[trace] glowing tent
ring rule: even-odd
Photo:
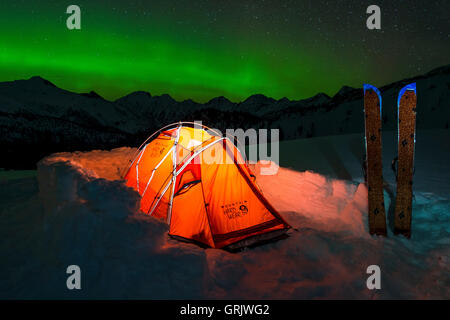
[[[169,225],[169,235],[175,238],[194,242],[215,248],[227,247],[232,249],[281,236],[290,227],[266,199],[255,182],[255,178],[232,140],[222,136],[204,126],[193,126],[189,123],[179,123],[160,129],[143,143],[125,173],[126,184],[138,191],[141,196],[141,210],[145,213],[165,220]]]

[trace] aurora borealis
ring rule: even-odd
[[[1,1],[0,8],[0,81],[16,80],[38,75],[51,81],[61,88],[78,92],[95,91],[111,101],[135,90],[143,90],[155,95],[167,93],[178,100],[191,99],[201,102],[223,95],[233,101],[240,101],[253,94],[260,93],[278,99],[284,97],[291,99],[307,98],[321,91],[333,96],[342,85],[359,86],[365,81],[380,86],[407,77],[418,75],[449,62],[448,14],[450,7],[448,1],[421,2],[417,1],[399,2],[377,1],[382,11],[382,30],[369,30],[365,27],[366,7],[372,3],[364,1],[229,1],[70,1]],[[66,25],[66,9],[71,3],[81,7],[81,30],[67,30]]]

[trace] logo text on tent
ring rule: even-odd
[[[247,214],[248,213],[247,200],[243,200],[245,201],[241,201],[222,205],[221,207],[225,216],[229,219],[233,219],[241,217]]]

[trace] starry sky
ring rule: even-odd
[[[38,75],[65,89],[78,92],[95,91],[107,99],[114,100],[133,91],[143,90],[155,95],[167,93],[178,100],[191,99],[202,103],[216,96],[224,96],[233,101],[241,101],[253,94],[261,93],[276,99],[286,97],[290,99],[308,98],[322,91],[332,96],[344,85],[359,87],[365,82],[380,86],[409,77],[419,75],[450,62],[450,0],[424,1],[384,1],[344,0],[340,1],[286,0],[170,0],[152,1],[76,0],[68,2],[57,0],[0,1],[0,81],[23,79]],[[366,7],[376,3],[381,9],[381,30],[367,30],[366,25]],[[68,30],[66,26],[66,9],[71,3],[81,7],[81,30]]]

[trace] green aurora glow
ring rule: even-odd
[[[220,94],[234,101],[240,101],[253,94],[260,93],[278,99],[284,97],[292,99],[306,98],[320,91],[333,95],[343,84],[359,86],[374,68],[357,59],[363,52],[364,48],[335,51],[335,43],[313,41],[318,37],[312,29],[291,31],[292,26],[285,26],[285,30],[270,33],[276,22],[268,22],[257,25],[243,22],[243,15],[231,15],[212,27],[201,15],[204,11],[192,9],[173,12],[163,5],[142,9],[142,2],[130,3],[122,2],[116,5],[89,1],[77,1],[82,11],[82,30],[70,31],[64,26],[67,17],[65,13],[66,3],[48,1],[43,7],[40,2],[18,2],[14,6],[0,3],[0,81],[20,79],[38,75],[51,81],[64,89],[82,92],[93,90],[108,99],[115,99],[136,90],[148,91],[155,95],[167,93],[179,100],[191,98],[197,101],[206,101]]]

